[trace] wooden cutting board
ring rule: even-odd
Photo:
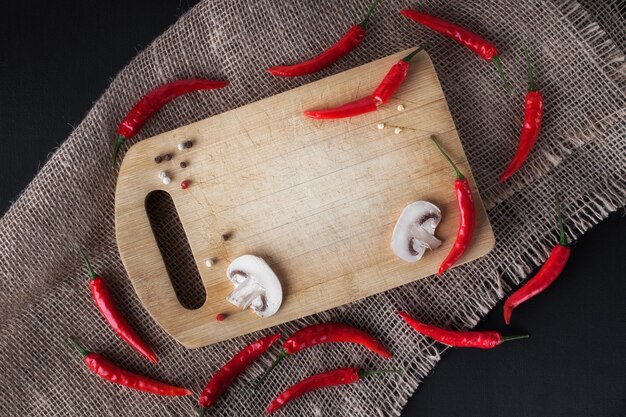
[[[302,116],[304,110],[338,105],[370,94],[394,63],[411,51],[407,50],[307,85],[136,143],[126,154],[120,169],[116,192],[116,234],[120,254],[133,286],[144,307],[164,330],[189,349],[204,346],[336,307],[434,274],[453,243],[458,225],[458,210],[453,187],[454,173],[428,137],[435,132],[441,143],[472,183],[477,209],[477,224],[474,242],[461,260],[461,264],[485,255],[494,246],[494,237],[430,58],[424,51],[413,58],[407,79],[391,101],[376,112],[348,119],[319,122]],[[177,298],[147,216],[145,205],[147,194],[162,189],[172,197],[207,294],[205,305],[195,310],[184,309]],[[276,315],[262,320],[249,310],[241,311],[224,300],[233,289],[224,272],[231,260],[246,253],[263,257],[280,277],[284,293],[283,305]],[[396,258],[390,249],[390,238],[395,223],[404,206],[416,200],[427,200],[439,206],[444,217],[435,234],[445,243],[416,263],[407,263]],[[156,165],[153,157],[170,152],[174,159]],[[188,139],[193,141],[193,147],[180,152],[176,144]],[[165,169],[173,181],[165,186],[157,174]],[[213,317],[221,311],[229,316],[221,323]],[[206,259],[218,260],[212,268],[205,266]],[[182,179],[191,182],[188,190],[180,187]],[[221,235],[232,232],[232,238],[223,242]],[[178,167],[181,160],[189,161],[185,169]],[[402,132],[395,135],[393,127],[402,127]],[[377,123],[385,123],[385,129],[377,129]]]

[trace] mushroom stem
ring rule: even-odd
[[[438,248],[442,242],[433,235],[429,233],[424,228],[417,224],[413,224],[410,229],[410,234],[426,245],[431,250]]]
[[[258,284],[253,278],[249,276],[242,283],[238,285],[228,297],[228,301],[242,309],[248,309],[254,300],[261,296],[265,293],[265,289]]]

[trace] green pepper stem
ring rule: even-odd
[[[556,206],[557,216],[559,227],[559,244],[563,246],[567,246],[568,244],[567,239],[564,228],[564,224],[560,203],[560,197],[559,193],[557,193],[555,199]]]
[[[498,56],[491,58],[491,61],[495,66],[498,74],[500,78],[502,84],[505,89],[510,96],[513,96],[514,94],[510,85],[506,77],[504,72],[502,63],[499,56]]]
[[[66,338],[82,356],[85,357],[90,353],[77,342],[70,337]]]
[[[416,54],[425,49],[429,46],[429,43],[427,42],[418,47],[418,48],[403,58],[402,57],[402,61],[409,63],[410,61]]]
[[[451,159],[438,142],[434,134],[430,136],[431,139],[445,158],[450,164],[455,171],[457,180],[458,179],[462,179],[466,178],[464,176],[453,161]]]
[[[122,136],[118,135],[117,141],[115,145],[114,150],[112,162],[112,167],[116,167],[117,158],[120,148],[122,144],[126,139]]]
[[[284,349],[282,349],[270,367],[262,374],[256,379],[253,386],[253,390],[256,391],[267,377],[280,362],[288,356],[288,352]]]
[[[85,264],[87,269],[90,280],[96,279],[97,275],[93,269],[88,258],[80,246],[77,246],[77,249]]]
[[[201,417],[203,417],[205,413],[206,410],[207,409],[201,406],[199,406],[198,409],[198,414],[199,412],[198,416]]]
[[[533,68],[529,52],[527,45],[524,45],[524,55],[527,66],[527,71],[528,85],[527,89],[529,92],[536,91],[539,89],[534,79]]]
[[[509,341],[523,339],[529,338],[531,336],[528,334],[521,334],[523,335],[504,336],[501,337],[501,339],[500,343],[503,343]]]
[[[374,0],[373,2],[368,9],[366,14],[362,21],[358,24],[362,29],[366,29],[367,26],[369,22],[369,20],[374,10],[380,2],[380,0]]]
[[[375,375],[381,374],[394,373],[400,373],[404,372],[402,370],[392,369],[382,369],[380,370],[359,370],[358,374],[360,379]]]

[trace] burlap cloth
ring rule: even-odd
[[[104,383],[88,372],[64,338],[70,334],[127,368],[200,391],[210,375],[244,345],[261,335],[255,334],[193,351],[185,350],[159,328],[140,305],[125,274],[116,249],[113,215],[115,177],[109,158],[116,125],[134,102],[152,87],[171,80],[193,76],[230,79],[232,87],[216,92],[191,94],[171,104],[146,125],[137,140],[249,103],[432,39],[431,53],[461,138],[489,212],[497,240],[494,250],[482,259],[452,271],[443,279],[432,277],[277,329],[287,334],[308,323],[331,320],[353,323],[372,332],[391,348],[397,358],[388,363],[355,346],[322,346],[294,356],[274,375],[258,398],[250,398],[246,385],[271,361],[269,354],[251,368],[220,401],[211,413],[224,416],[261,415],[264,406],[280,389],[307,375],[337,366],[394,367],[406,370],[405,375],[374,378],[357,385],[316,392],[286,408],[283,415],[336,415],[347,416],[398,415],[411,394],[440,358],[444,347],[414,333],[393,314],[399,306],[432,323],[452,328],[470,328],[545,257],[557,234],[553,209],[554,192],[562,191],[569,237],[574,238],[626,203],[626,155],[624,23],[615,3],[563,1],[419,1],[419,8],[460,23],[486,36],[499,45],[508,75],[518,92],[526,86],[521,44],[527,43],[534,54],[537,81],[544,92],[547,110],[542,134],[528,162],[507,185],[497,185],[497,177],[517,145],[524,96],[508,97],[499,84],[493,68],[462,47],[417,26],[401,16],[397,11],[415,2],[384,0],[374,15],[366,41],[340,63],[316,75],[292,80],[271,77],[262,70],[272,64],[297,61],[331,44],[363,14],[367,1],[247,1],[212,0],[199,3],[127,66],[0,221],[0,410],[3,415],[100,415],[165,416],[194,415],[195,400],[158,398]],[[161,363],[156,367],[141,358],[109,330],[92,304],[83,267],[72,249],[75,242],[84,245],[102,274],[107,277],[124,313],[158,353]]]

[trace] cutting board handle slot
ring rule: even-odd
[[[206,300],[206,292],[184,230],[170,194],[162,190],[156,190],[146,195],[145,206],[149,221],[177,298],[184,308],[192,310],[202,307]]]

